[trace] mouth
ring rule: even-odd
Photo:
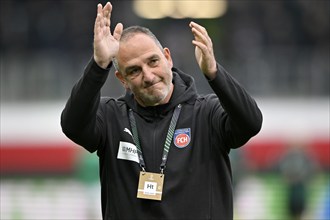
[[[157,82],[155,83],[149,84],[144,87],[146,89],[148,89],[156,86],[161,82]]]

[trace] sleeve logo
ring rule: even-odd
[[[190,142],[191,138],[190,128],[185,128],[183,129],[179,129],[175,130],[174,135],[174,142],[175,146],[179,148],[183,148],[187,146]]]

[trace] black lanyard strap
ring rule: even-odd
[[[164,168],[165,170],[168,155],[173,137],[174,131],[180,114],[181,108],[181,104],[179,104],[175,109],[173,114],[167,134],[164,146],[161,165],[160,166],[161,173],[163,173]],[[134,115],[132,109],[129,109],[129,118],[132,131],[132,134],[134,142],[137,148],[137,152],[141,169],[145,172],[145,162],[143,157],[142,150],[140,143]]]

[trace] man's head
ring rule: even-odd
[[[132,91],[138,103],[143,106],[153,106],[168,103],[173,91],[172,76],[173,78],[171,69],[173,65],[169,49],[167,48],[163,48],[158,40],[150,30],[146,28],[138,26],[133,26],[124,30],[121,36],[118,54],[113,61],[116,71],[116,75],[126,89],[128,89]]]

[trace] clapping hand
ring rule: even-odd
[[[117,24],[112,35],[110,30],[111,20],[112,5],[108,1],[104,7],[100,4],[97,5],[97,16],[95,21],[94,30],[94,60],[100,67],[105,68],[109,65],[113,58],[117,55],[119,48],[119,42],[123,29],[123,25],[120,23]]]
[[[216,75],[217,69],[217,65],[214,54],[212,41],[208,35],[206,29],[202,26],[194,22],[190,22],[190,24],[189,25],[194,36],[194,40],[192,42],[194,46],[195,44],[195,54],[197,62],[202,72],[210,79],[214,79]]]

